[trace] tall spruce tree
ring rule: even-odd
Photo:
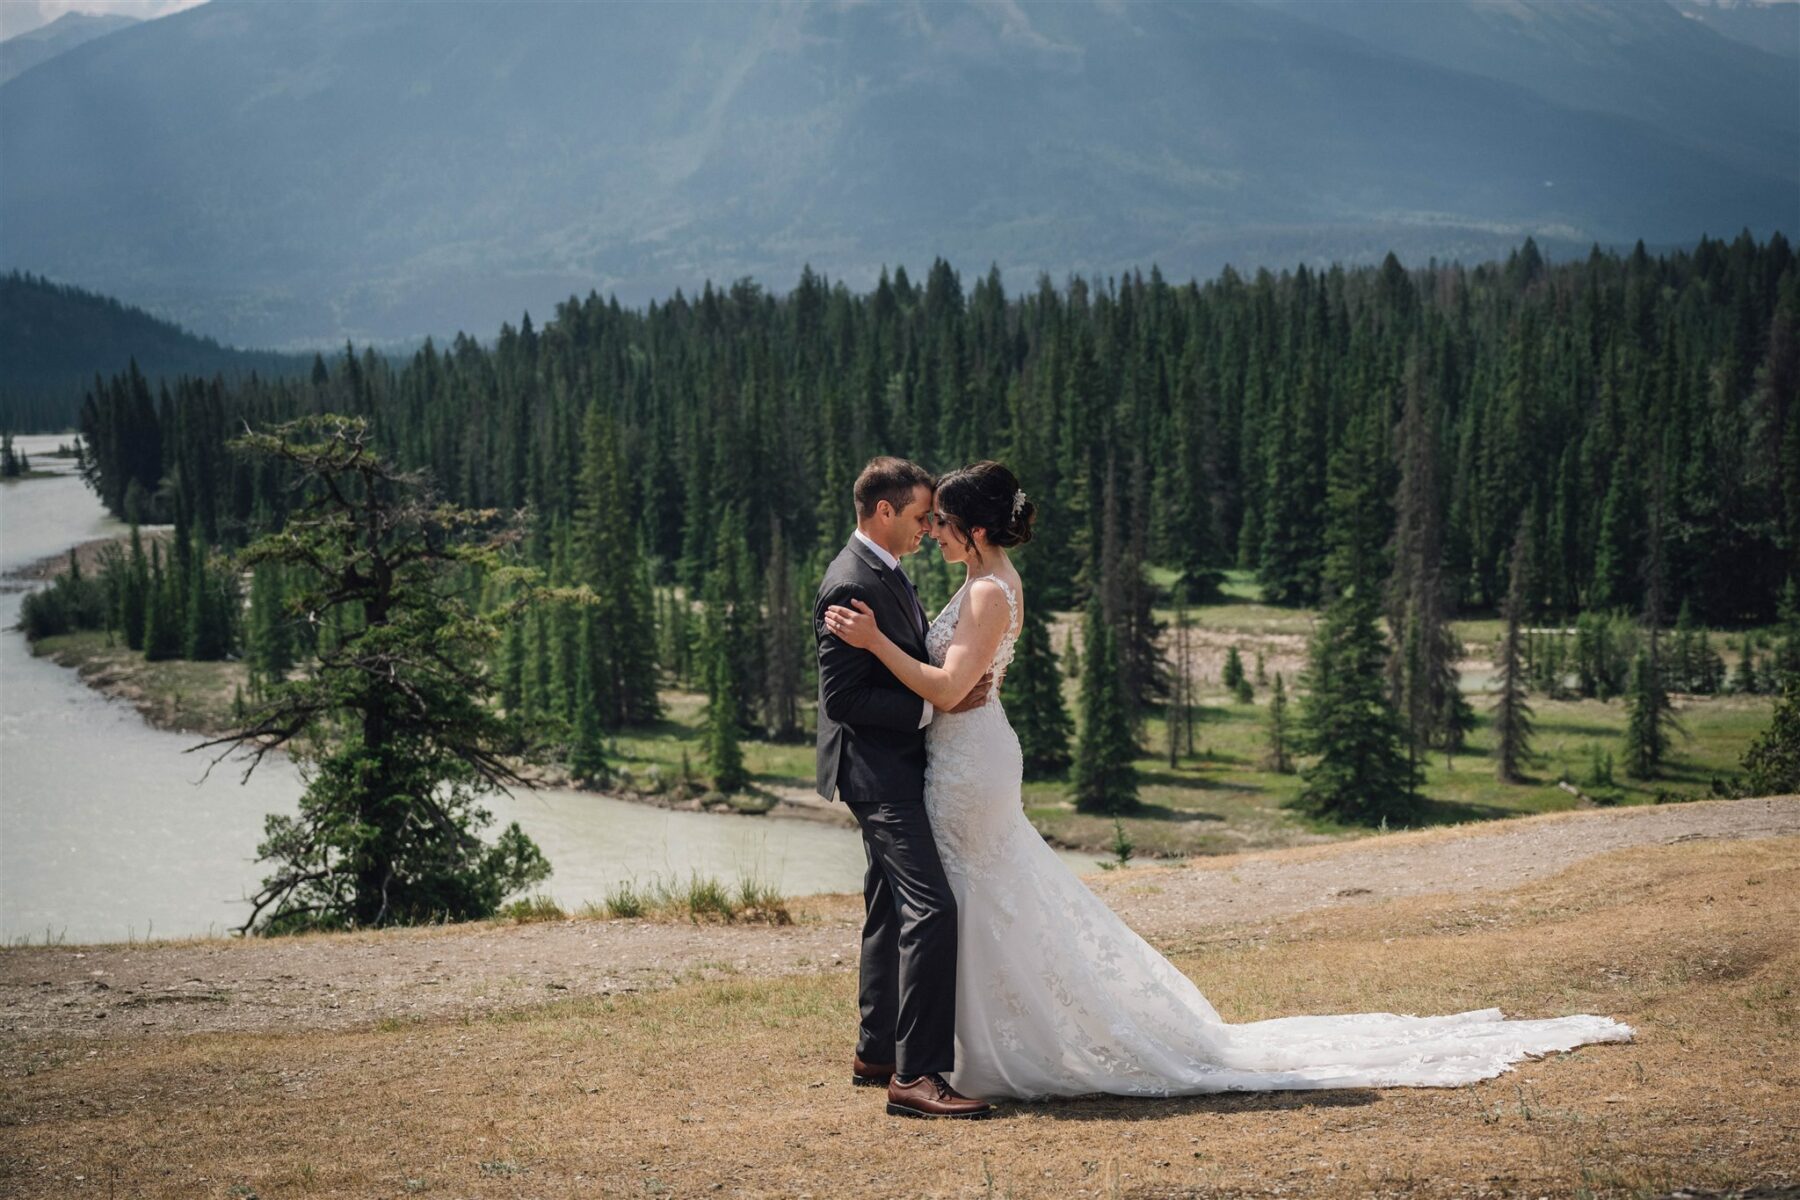
[[[593,698],[602,693],[594,678],[594,671],[605,668],[605,655],[596,648],[601,622],[600,615],[592,611],[582,611],[578,616],[580,636],[576,690],[583,699],[576,706],[573,737],[569,755],[570,776],[579,782],[596,783],[605,780],[608,770],[601,730],[601,707]]]
[[[1392,571],[1386,584],[1386,612],[1395,641],[1387,666],[1387,687],[1407,731],[1409,752],[1417,764],[1429,746],[1459,747],[1462,727],[1458,711],[1459,681],[1455,663],[1461,648],[1448,619],[1443,574],[1443,541],[1437,473],[1438,453],[1435,408],[1425,380],[1420,351],[1415,347],[1405,369],[1402,412],[1395,439],[1399,468],[1391,553]]]
[[[146,612],[151,586],[151,578],[149,560],[144,551],[142,539],[138,525],[133,523],[130,533],[130,550],[123,579],[118,592],[115,619],[128,647],[133,650],[143,650],[146,627]]]
[[[1128,712],[1121,694],[1123,686],[1116,636],[1105,620],[1098,596],[1088,604],[1084,629],[1085,646],[1080,698],[1081,724],[1073,765],[1075,806],[1080,812],[1114,814],[1128,811],[1136,806],[1138,781],[1135,765],[1136,746]]]
[[[1625,735],[1625,769],[1634,779],[1656,779],[1669,750],[1671,729],[1675,727],[1673,713],[1660,677],[1649,651],[1641,650],[1632,662],[1630,685],[1626,695],[1627,723]]]
[[[1316,815],[1365,824],[1408,821],[1418,812],[1420,772],[1405,748],[1405,731],[1382,685],[1388,648],[1381,626],[1380,596],[1384,567],[1382,548],[1386,539],[1379,486],[1379,445],[1369,413],[1354,418],[1331,462],[1325,574],[1326,605],[1311,642],[1301,726],[1301,748],[1316,758],[1300,772],[1305,785],[1296,803]]]
[[[291,615],[287,610],[286,570],[278,562],[266,562],[253,569],[245,641],[245,656],[249,670],[252,695],[260,695],[269,684],[283,680],[298,660],[299,646]]]
[[[1060,776],[1070,767],[1072,727],[1062,693],[1062,675],[1052,646],[1048,619],[1040,605],[1027,602],[1012,665],[1007,669],[1003,683],[1008,717],[1019,737],[1025,779],[1038,780]]]
[[[774,741],[794,741],[802,735],[799,712],[804,633],[807,619],[802,616],[791,570],[787,542],[773,513],[769,522],[770,555],[765,575],[765,599],[763,619],[764,669],[763,722],[767,735]]]
[[[719,792],[732,793],[742,791],[749,781],[741,745],[740,681],[736,676],[737,660],[732,643],[733,626],[728,609],[717,598],[726,585],[710,584],[703,652],[706,680],[706,702],[703,750],[715,787]]]
[[[1180,756],[1194,754],[1194,665],[1192,629],[1193,622],[1188,605],[1190,582],[1185,576],[1176,582],[1174,589],[1173,641],[1167,725],[1169,760],[1171,768],[1177,766]]]
[[[703,670],[713,671],[710,658],[722,650],[731,659],[729,674],[735,693],[733,705],[741,735],[756,733],[756,716],[763,698],[761,680],[765,670],[763,621],[742,509],[735,505],[727,506],[712,537],[717,554],[705,580],[704,597],[707,611],[704,638],[710,638],[703,653]]]
[[[589,404],[583,425],[581,470],[577,483],[571,579],[592,589],[598,599],[583,615],[583,643],[590,658],[574,673],[588,681],[579,703],[594,707],[606,728],[651,721],[660,716],[653,603],[638,540],[638,523],[632,520],[626,498],[627,470],[618,445],[616,424],[597,402]]]
[[[1274,676],[1273,689],[1265,718],[1268,752],[1265,761],[1269,769],[1279,774],[1291,774],[1294,768],[1291,750],[1292,739],[1287,697],[1282,673],[1278,670]]]
[[[146,598],[142,646],[147,661],[159,661],[178,658],[180,654],[183,628],[180,598],[182,590],[182,583],[172,554],[166,570],[160,544],[152,545],[150,575]]]
[[[1493,710],[1496,739],[1496,769],[1499,780],[1509,783],[1521,782],[1521,767],[1531,760],[1532,710],[1527,700],[1526,665],[1523,660],[1521,631],[1527,602],[1528,573],[1531,554],[1529,522],[1522,521],[1514,539],[1507,592],[1503,608],[1504,631],[1495,656],[1498,697]]]
[[[1660,469],[1652,483],[1649,514],[1648,551],[1641,570],[1644,587],[1643,619],[1647,635],[1642,649],[1632,663],[1630,688],[1627,695],[1626,768],[1628,774],[1639,779],[1656,778],[1670,747],[1670,732],[1679,728],[1667,692],[1660,642],[1666,575],[1666,563],[1663,524],[1666,509]]]

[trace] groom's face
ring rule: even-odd
[[[892,532],[893,539],[888,548],[900,558],[915,552],[932,528],[934,497],[932,490],[920,484],[914,490],[910,502],[895,515]]]

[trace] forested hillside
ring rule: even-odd
[[[188,376],[241,378],[252,372],[268,377],[303,373],[312,357],[232,350],[114,299],[24,273],[12,272],[0,277],[0,428],[18,432],[55,431],[72,427],[78,416],[80,398],[98,376],[124,372],[133,360],[149,378]]]
[[[293,383],[183,382],[159,396],[121,376],[85,403],[82,421],[107,504],[122,515],[130,483],[155,494],[166,475],[209,537],[235,542],[260,510],[278,516],[285,497],[223,450],[238,425],[320,408],[368,414],[403,461],[428,468],[460,502],[530,508],[535,557],[554,558],[575,516],[584,413],[592,406],[616,431],[624,475],[624,512],[659,580],[698,584],[718,557],[723,531],[739,526],[756,563],[768,562],[776,538],[801,560],[835,549],[850,527],[849,482],[869,454],[901,452],[940,470],[989,454],[1011,462],[1046,513],[1030,554],[1053,601],[1067,605],[1082,588],[1110,506],[1145,560],[1179,566],[1196,578],[1227,564],[1255,568],[1272,599],[1318,599],[1326,464],[1353,414],[1372,407],[1393,427],[1411,381],[1434,432],[1447,583],[1458,608],[1491,608],[1505,591],[1507,549],[1522,518],[1537,534],[1536,614],[1635,604],[1652,507],[1661,506],[1674,609],[1685,599],[1710,623],[1768,619],[1800,538],[1800,424],[1793,409],[1800,376],[1800,278],[1789,243],[1779,234],[1767,243],[1703,241],[1691,255],[1610,257],[1548,267],[1529,243],[1502,265],[1261,273],[1177,286],[1153,274],[1007,295],[994,275],[966,285],[942,262],[917,284],[901,269],[861,296],[807,272],[784,299],[748,281],[632,311],[594,295],[560,304],[547,324],[504,325],[491,349],[460,335],[449,347],[426,346],[401,370],[365,352]]]
[[[503,328],[490,348],[462,335],[401,365],[352,350],[295,381],[184,381],[159,390],[137,373],[116,377],[83,402],[87,473],[113,512],[178,526],[166,571],[153,552],[108,575],[109,623],[156,655],[243,651],[254,681],[271,681],[354,630],[354,614],[296,623],[285,599],[318,584],[303,569],[258,567],[241,621],[234,576],[209,566],[208,550],[281,525],[297,496],[281,469],[226,445],[240,430],[319,411],[368,419],[385,451],[465,505],[526,516],[522,555],[557,584],[587,585],[599,603],[532,605],[493,649],[501,707],[545,724],[569,763],[600,764],[602,731],[657,721],[665,687],[708,693],[708,759],[721,792],[739,787],[738,731],[791,740],[805,731],[811,587],[852,526],[851,480],[872,453],[903,453],[939,470],[992,454],[1013,465],[1042,515],[1020,558],[1034,616],[1012,675],[1021,740],[1052,774],[1070,758],[1047,612],[1085,607],[1083,642],[1060,647],[1082,684],[1077,768],[1110,754],[1128,767],[1150,712],[1187,710],[1184,606],[1212,599],[1224,568],[1250,571],[1268,603],[1324,609],[1301,686],[1315,731],[1333,704],[1358,726],[1324,811],[1365,793],[1355,819],[1409,818],[1424,749],[1455,750],[1477,718],[1458,686],[1452,616],[1499,613],[1507,632],[1505,737],[1522,748],[1530,733],[1521,687],[1598,697],[1632,692],[1634,777],[1653,777],[1667,744],[1669,689],[1720,690],[1725,666],[1692,632],[1782,621],[1786,650],[1763,662],[1746,632],[1733,691],[1769,691],[1800,652],[1795,566],[1800,539],[1800,269],[1787,239],[1742,237],[1656,258],[1642,251],[1550,266],[1529,241],[1501,264],[1290,272],[1172,286],[1157,273],[1007,294],[996,272],[968,286],[940,259],[917,284],[901,269],[861,296],[808,271],[784,298],[746,281],[634,310],[591,294]],[[949,597],[951,571],[926,552],[910,568],[930,605]],[[1077,770],[1077,808],[1129,805],[1129,770],[1089,801]],[[1520,629],[1581,618],[1573,643]],[[1110,749],[1088,745],[1098,712],[1114,714]],[[463,575],[496,605],[514,588]],[[1653,633],[1680,614],[1666,656]]]

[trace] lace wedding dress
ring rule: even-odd
[[[1030,1098],[1097,1093],[1156,1096],[1238,1090],[1458,1085],[1498,1075],[1522,1058],[1593,1042],[1630,1040],[1632,1029],[1607,1017],[1584,1015],[1538,1020],[1507,1020],[1494,1008],[1430,1017],[1378,1013],[1291,1017],[1238,1024],[1225,1023],[1196,986],[1128,927],[1063,864],[1029,823],[1022,810],[1020,746],[998,699],[1002,674],[1013,657],[1019,598],[997,577],[1012,613],[1011,627],[995,655],[993,701],[964,714],[939,713],[928,727],[924,800],[959,911],[955,1070],[947,1079],[961,1093],[982,1098]],[[935,620],[926,639],[931,662],[942,666],[968,587],[966,583]]]

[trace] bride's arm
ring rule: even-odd
[[[877,626],[871,609],[861,600],[853,601],[856,611],[833,605],[826,612],[827,628],[842,641],[873,652],[901,684],[942,710],[953,709],[970,691],[990,665],[1012,618],[1000,586],[979,580],[972,584],[941,668],[916,659],[892,642]]]

